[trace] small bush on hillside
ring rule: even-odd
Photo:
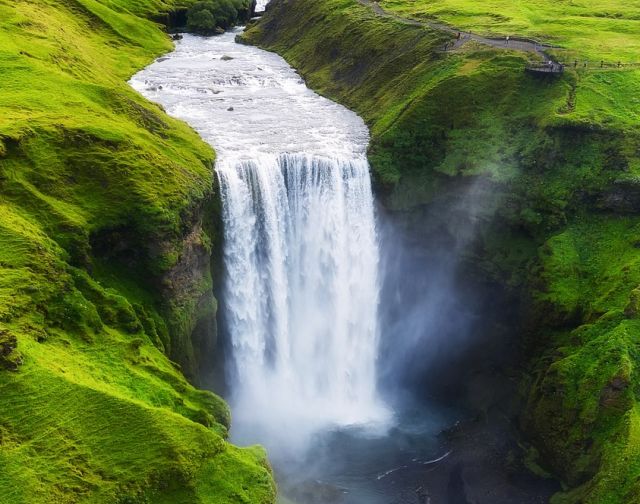
[[[236,13],[234,24],[240,23],[244,23],[249,20],[251,14],[251,10],[252,0],[221,0],[231,5]]]
[[[216,8],[215,15],[219,25],[221,28],[226,29],[235,25],[238,19],[238,13],[231,0],[216,0]]]
[[[215,33],[217,28],[227,29],[233,26],[239,22],[243,22],[247,20],[250,14],[250,0],[203,0],[195,3],[189,10],[187,14],[187,28],[193,32],[208,35]]]
[[[206,1],[202,1],[194,4],[189,10],[187,14],[187,28],[193,32],[203,34],[210,34],[214,33],[217,25],[214,14],[215,8],[213,2]]]

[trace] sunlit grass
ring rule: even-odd
[[[610,63],[640,63],[640,2],[636,0],[625,1],[621,0],[580,0],[564,2],[549,0],[517,1],[505,0],[491,0],[485,1],[469,0],[380,0],[380,5],[391,12],[420,19],[438,19],[454,27],[491,36],[519,36],[535,38],[550,44],[558,45],[568,50],[557,54],[570,62],[575,58],[582,60],[590,60],[591,65],[597,65],[603,59]]]

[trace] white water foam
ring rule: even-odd
[[[269,0],[257,0],[256,5],[255,12],[260,13],[260,12],[264,12],[268,3],[269,3]]]

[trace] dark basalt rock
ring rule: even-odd
[[[620,377],[615,377],[602,389],[599,402],[602,407],[617,409],[621,411],[626,411],[630,405],[625,400],[625,390],[629,387],[629,383],[627,379]]]
[[[599,196],[597,203],[599,208],[606,210],[624,214],[635,214],[640,213],[640,181],[631,179],[627,180],[616,180],[610,188]]]
[[[18,367],[22,364],[22,356],[17,351],[17,337],[6,330],[0,330],[0,369],[11,371],[17,371]]]
[[[308,504],[339,504],[344,502],[345,492],[344,490],[330,484],[318,481],[307,481],[291,489],[291,496],[297,501],[304,502]]]

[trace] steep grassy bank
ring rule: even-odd
[[[203,365],[202,358],[214,344],[216,303],[211,290],[211,252],[217,241],[215,188],[212,167],[214,153],[187,126],[172,119],[132,91],[125,81],[137,70],[171,47],[170,39],[148,17],[161,18],[181,2],[153,0],[0,0],[0,503],[174,503],[273,502],[275,493],[264,455],[259,449],[240,450],[225,442],[230,414],[222,400],[189,384],[182,373],[196,379]]]
[[[370,155],[378,190],[387,208],[419,239],[448,235],[454,243],[463,244],[465,262],[474,274],[508,289],[523,307],[519,339],[530,359],[521,381],[525,405],[520,416],[521,425],[541,453],[538,461],[560,477],[567,488],[553,502],[615,503],[634,502],[640,489],[638,389],[640,380],[636,372],[640,334],[638,323],[639,200],[640,144],[640,71],[631,69],[612,71],[568,70],[560,79],[541,79],[524,72],[527,55],[467,43],[455,51],[441,51],[450,35],[375,15],[373,11],[353,0],[274,0],[263,20],[246,34],[247,40],[283,54],[301,73],[313,88],[356,110],[370,125],[372,137]],[[448,206],[466,215],[465,222],[431,211]],[[617,54],[614,46],[606,49],[608,57],[623,58],[625,47]]]

